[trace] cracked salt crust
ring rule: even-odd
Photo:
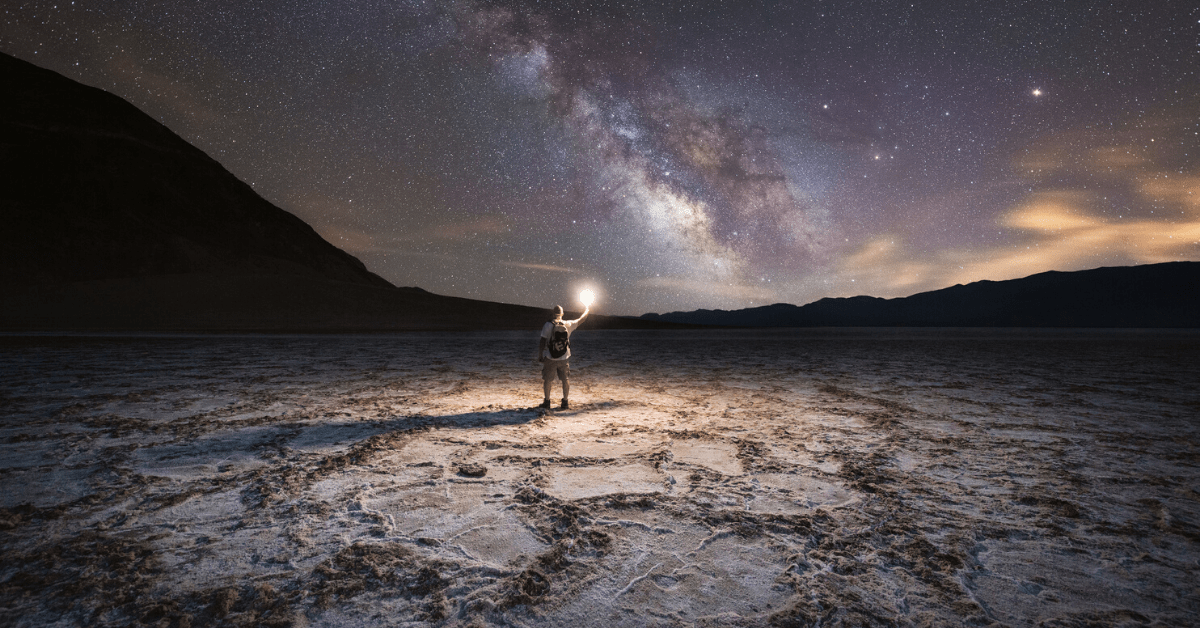
[[[7,625],[169,623],[256,625],[274,621],[313,625],[506,625],[510,626],[797,625],[1187,625],[1196,615],[1200,520],[1196,453],[1200,333],[1031,331],[1024,335],[948,330],[830,330],[648,333],[583,331],[574,338],[572,409],[540,413],[541,381],[529,358],[537,332],[443,335],[96,337],[51,352],[0,337],[0,396],[7,410],[0,418],[0,552],[0,623]]]

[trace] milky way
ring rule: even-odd
[[[981,279],[1006,279],[1046,271],[1200,258],[1200,10],[1182,3],[610,2],[363,2],[29,2],[3,12],[0,49],[128,99],[207,152],[269,200],[305,220],[389,281],[453,295],[550,307],[585,287],[596,289],[600,311],[624,314],[699,308],[731,308],[859,294],[898,296]]]

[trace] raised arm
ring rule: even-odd
[[[585,305],[585,310],[583,314],[577,319],[570,322],[573,324],[577,324],[587,317],[590,311],[590,307]]]

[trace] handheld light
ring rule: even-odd
[[[594,293],[590,290],[583,290],[579,296],[581,303],[586,307],[590,307],[594,300]]]

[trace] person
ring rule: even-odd
[[[569,344],[569,336],[590,311],[590,307],[585,305],[585,311],[577,320],[563,321],[563,306],[555,305],[554,317],[543,325],[539,341],[538,360],[542,365],[542,373],[544,388],[544,400],[540,408],[551,408],[551,393],[552,383],[555,377],[561,380],[563,394],[560,409],[569,409],[569,360],[571,356]]]

